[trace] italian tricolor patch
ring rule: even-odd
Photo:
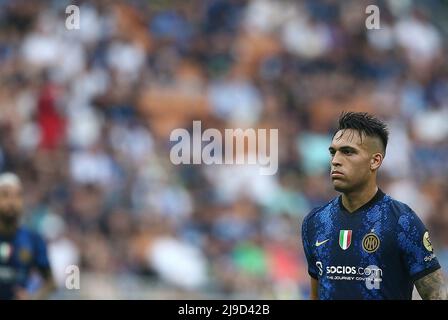
[[[352,235],[352,230],[340,230],[339,239],[339,243],[340,247],[344,250],[348,249],[351,243]]]
[[[6,262],[10,258],[12,249],[10,244],[6,243],[1,243],[0,246],[0,258],[2,262]]]

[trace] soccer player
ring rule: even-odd
[[[334,189],[342,194],[323,206],[312,210],[305,218],[302,225],[302,241],[308,264],[308,272],[311,277],[311,299],[411,299],[414,285],[423,299],[447,299],[446,287],[441,269],[432,247],[428,231],[411,208],[383,193],[377,186],[376,177],[385,155],[388,138],[388,130],[385,124],[376,118],[366,113],[346,112],[339,119],[339,127],[333,138],[329,149],[331,156],[331,178]]]
[[[4,173],[0,175],[0,299],[46,299],[55,287],[49,262],[46,251],[46,245],[41,237],[37,234],[20,225],[20,219],[23,208],[22,189],[21,182],[15,174],[9,173]],[[34,281],[31,281],[34,270],[40,273],[41,284],[37,289]]]

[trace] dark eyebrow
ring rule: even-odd
[[[358,151],[358,149],[354,147],[348,146],[342,146],[338,149],[342,151],[347,151],[354,152]],[[339,150],[333,147],[329,147],[329,151],[332,152]]]

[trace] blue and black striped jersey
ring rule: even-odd
[[[45,243],[41,236],[34,232],[22,227],[17,230],[13,236],[9,237],[0,236],[0,299],[14,299],[15,295],[14,291],[18,288],[30,290],[32,285],[30,276],[33,269],[45,273],[51,272]]]
[[[324,206],[312,210],[305,218],[302,225],[302,239],[310,276],[318,280],[318,293],[319,299],[412,299],[413,283],[420,278],[440,268],[438,261],[433,251],[428,232],[421,220],[407,205],[396,200],[379,190],[370,201],[354,212],[350,213],[343,206],[341,196],[335,198]]]

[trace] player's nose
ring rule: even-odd
[[[331,165],[334,166],[332,167],[339,166],[341,165],[340,158],[339,158],[337,153],[332,157],[331,161]]]

